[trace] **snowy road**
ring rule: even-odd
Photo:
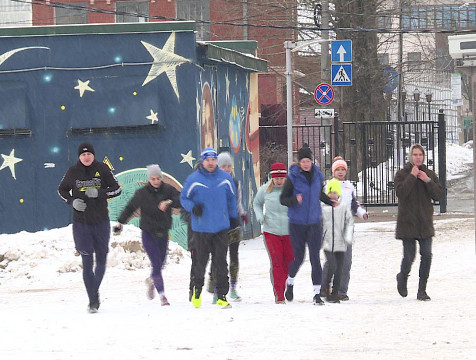
[[[142,252],[124,251],[135,247],[139,238],[137,229],[128,226],[121,237],[112,239],[117,242],[109,257],[109,265],[101,291],[103,301],[99,313],[91,315],[86,312],[87,301],[79,269],[79,258],[74,256],[70,227],[31,234],[0,235],[0,253],[6,257],[0,264],[0,290],[1,325],[0,330],[0,359],[9,359],[219,359],[474,359],[476,355],[476,314],[474,303],[476,268],[474,240],[474,224],[472,219],[437,219],[437,235],[434,242],[433,263],[428,289],[433,301],[424,303],[416,300],[419,260],[415,263],[409,282],[409,296],[403,299],[397,294],[395,276],[398,271],[402,245],[393,238],[394,223],[360,223],[355,227],[357,232],[348,302],[317,307],[312,305],[312,290],[309,261],[305,262],[296,279],[294,303],[275,305],[269,280],[269,261],[261,238],[244,242],[240,248],[241,265],[239,291],[244,300],[228,310],[220,310],[211,304],[211,294],[204,294],[202,308],[195,310],[188,301],[188,277],[190,261],[188,253],[170,245],[174,254],[164,272],[167,293],[171,307],[161,307],[159,300],[147,301],[143,279],[148,275],[148,263]]]

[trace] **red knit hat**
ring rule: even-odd
[[[286,167],[284,163],[282,163],[276,162],[271,165],[270,173],[272,178],[279,177],[286,177],[287,173]]]

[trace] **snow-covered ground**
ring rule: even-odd
[[[476,314],[474,307],[476,269],[473,221],[466,219],[441,219],[437,217],[432,270],[428,287],[432,302],[417,302],[418,258],[409,281],[409,296],[401,299],[396,290],[395,275],[398,271],[401,254],[401,243],[394,239],[394,223],[357,223],[349,302],[318,307],[312,305],[312,290],[309,261],[305,262],[297,276],[295,286],[295,302],[284,305],[275,305],[269,278],[269,260],[261,238],[243,242],[240,248],[240,268],[239,291],[244,301],[234,304],[232,309],[222,310],[211,304],[211,294],[204,294],[202,307],[196,310],[188,301],[189,254],[174,244],[170,245],[171,256],[164,271],[166,291],[171,307],[161,307],[158,299],[151,301],[146,300],[144,280],[148,275],[148,261],[138,245],[139,231],[129,225],[120,237],[113,237],[108,269],[101,289],[102,305],[98,314],[89,314],[86,310],[87,301],[80,270],[80,258],[75,255],[70,227],[42,232],[0,236],[0,253],[5,257],[1,263],[0,280],[0,359],[190,359],[317,359],[321,358],[352,359],[474,359],[476,355]]]
[[[35,233],[22,232],[11,235],[0,235],[0,359],[190,359],[437,359],[476,359],[476,314],[474,303],[476,266],[474,222],[472,218],[454,218],[455,212],[452,218],[442,215],[435,216],[436,234],[433,247],[433,261],[428,288],[432,302],[416,301],[419,259],[418,255],[409,280],[409,296],[403,299],[397,294],[395,276],[399,269],[402,251],[401,242],[394,239],[395,222],[356,221],[354,251],[348,302],[313,307],[309,260],[305,261],[295,281],[295,301],[284,305],[275,305],[269,274],[269,260],[261,237],[243,242],[240,246],[239,292],[244,301],[234,304],[232,309],[222,310],[211,304],[212,295],[204,292],[202,307],[196,310],[188,301],[190,254],[172,242],[169,247],[169,259],[164,271],[166,294],[172,306],[162,308],[158,299],[146,300],[144,280],[149,275],[149,262],[140,244],[140,230],[126,225],[122,235],[112,238],[107,270],[101,289],[102,304],[98,314],[90,314],[86,312],[87,300],[81,274],[80,257],[75,255],[71,226]],[[460,149],[452,149],[448,171],[457,182],[457,172],[472,170],[472,155]]]

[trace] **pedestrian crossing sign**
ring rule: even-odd
[[[338,86],[352,86],[352,64],[332,64],[331,67],[331,85]]]

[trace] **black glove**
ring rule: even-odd
[[[201,205],[195,205],[192,210],[192,212],[195,216],[200,217],[203,213],[203,209]]]
[[[117,236],[121,234],[122,230],[123,229],[122,224],[118,223],[117,225],[113,226],[112,231],[114,236]]]

